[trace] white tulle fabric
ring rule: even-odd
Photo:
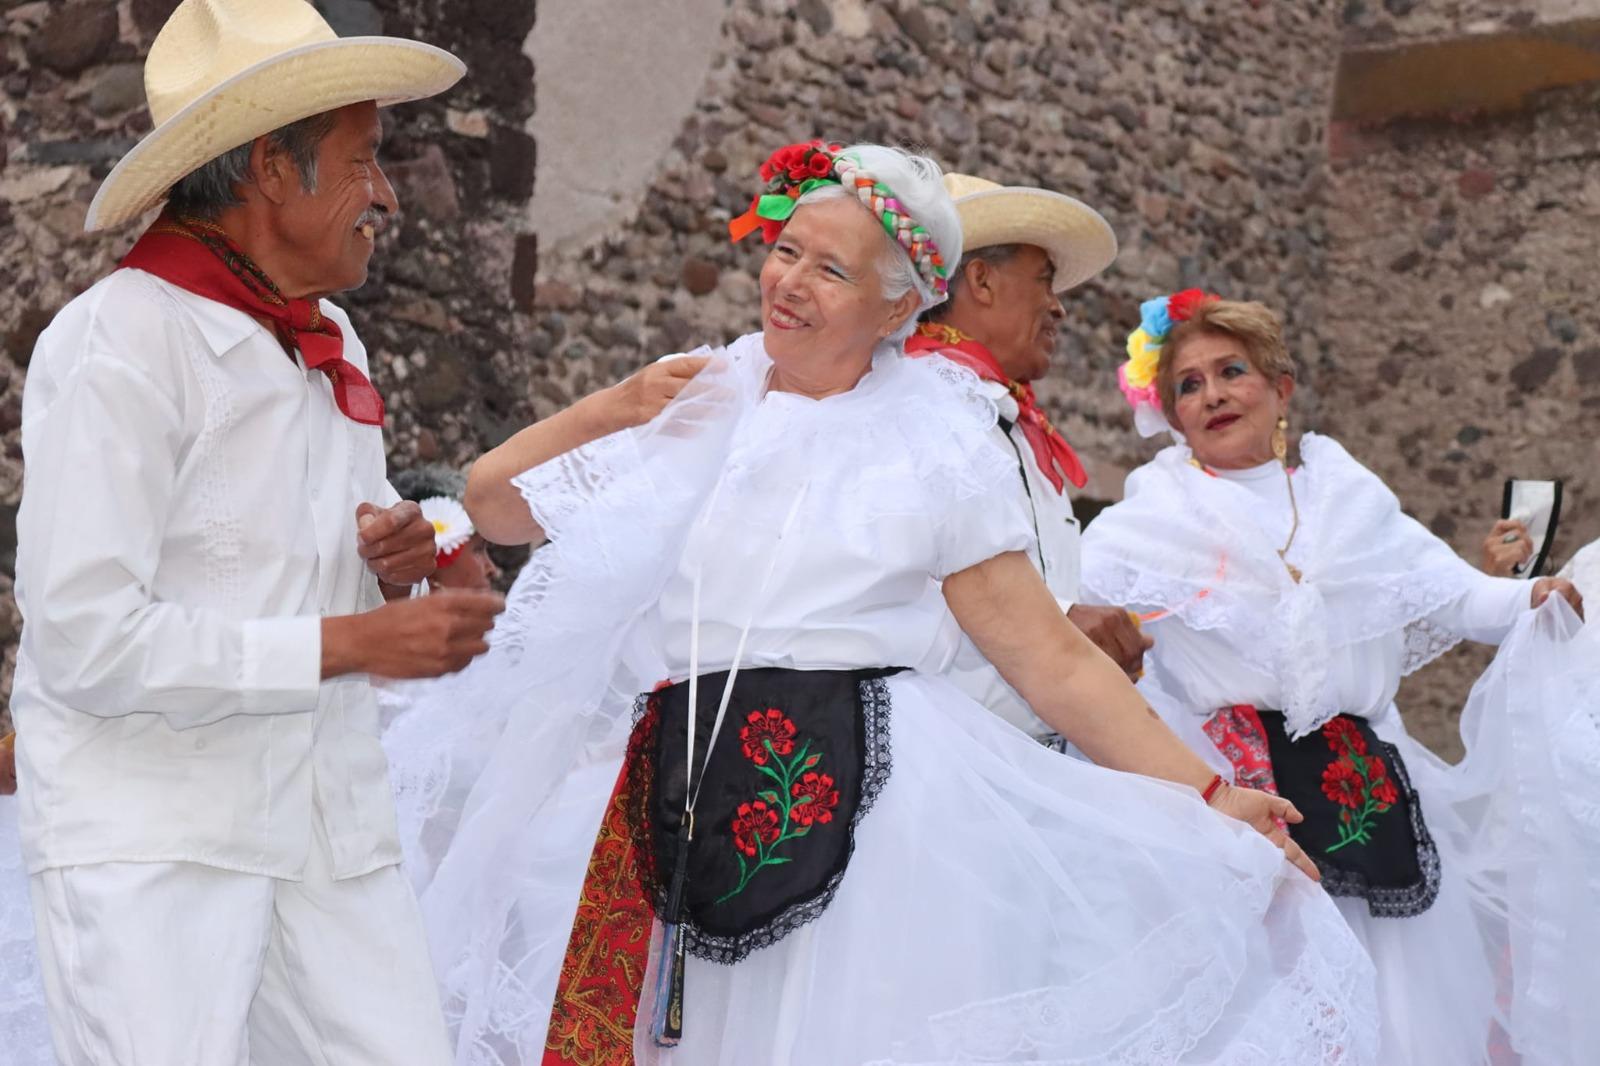
[[[854,392],[818,403],[761,391],[769,363],[756,337],[732,344],[661,419],[526,473],[518,481],[549,538],[519,579],[492,652],[460,677],[423,688],[388,736],[407,842],[462,1066],[511,1066],[540,1060],[551,1002],[595,830],[618,768],[634,693],[684,672],[682,602],[688,577],[704,567],[702,671],[727,666],[729,638],[759,605],[745,661],[805,667],[938,666],[957,646],[935,579],[1028,541],[1014,461],[993,440],[994,413],[971,376],[939,360],[880,359]],[[684,1045],[669,1054],[641,1044],[639,1061],[707,1065],[975,1062],[1371,1063],[1376,1022],[1370,966],[1329,901],[1256,834],[1207,810],[1190,791],[1071,762],[1045,750],[970,701],[946,680],[915,670],[891,678],[893,775],[865,820],[840,893],[821,918],[731,968],[689,959]],[[790,509],[797,514],[763,604],[750,603]]]
[[[17,804],[14,796],[0,796],[0,1061],[9,1066],[53,1066],[55,1059],[52,1050],[39,967],[27,876],[17,830]]]
[[[1479,576],[1434,535],[1403,513],[1393,493],[1334,440],[1309,433],[1300,442],[1309,485],[1296,491],[1302,521],[1289,558],[1304,575],[1297,583],[1277,553],[1283,540],[1274,541],[1254,517],[1260,505],[1249,489],[1191,466],[1187,446],[1170,446],[1128,477],[1125,501],[1105,510],[1085,532],[1083,585],[1086,600],[1166,614],[1194,633],[1216,632],[1229,653],[1219,659],[1276,680],[1280,702],[1260,704],[1284,710],[1292,735],[1303,736],[1337,713],[1381,712],[1394,690],[1353,703],[1340,664],[1378,652],[1384,660],[1398,655],[1398,679],[1453,647],[1461,637],[1439,626],[1431,616],[1463,595]],[[1246,702],[1244,693],[1234,691],[1228,702]]]

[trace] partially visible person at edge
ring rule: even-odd
[[[1377,965],[1383,1062],[1487,1064],[1500,1041],[1528,1047],[1537,1028],[1505,1009],[1529,955],[1513,949],[1505,911],[1506,856],[1487,836],[1486,803],[1526,795],[1507,784],[1485,792],[1483,782],[1506,780],[1492,770],[1517,744],[1468,742],[1468,764],[1458,773],[1409,737],[1393,702],[1402,677],[1464,639],[1496,644],[1543,621],[1566,626],[1583,601],[1569,581],[1551,578],[1528,582],[1483,575],[1401,510],[1392,491],[1333,440],[1308,432],[1299,439],[1300,465],[1292,464],[1288,422],[1297,373],[1277,318],[1267,307],[1190,290],[1145,302],[1118,379],[1144,434],[1170,430],[1179,440],[1128,478],[1126,499],[1100,513],[1084,537],[1085,597],[1149,612],[1156,641],[1144,683],[1175,730],[1234,780],[1284,795],[1306,816],[1289,830],[1322,869],[1324,886]],[[1468,721],[1517,730],[1526,745],[1544,742],[1540,717],[1497,704],[1493,685],[1479,687]],[[1594,923],[1593,908],[1568,898],[1571,914],[1543,899],[1532,923]],[[1535,640],[1534,654],[1562,662],[1562,643]],[[1533,785],[1553,801],[1561,786],[1547,780]]]
[[[497,542],[544,542],[520,575],[493,651],[406,718],[417,742],[390,746],[397,774],[449,795],[454,751],[425,728],[430,714],[447,727],[462,706],[506,722],[486,766],[470,768],[462,819],[422,850],[441,857],[421,899],[460,1057],[480,1063],[680,1063],[688,1066],[973,1061],[1365,1063],[1376,1024],[1368,963],[1326,896],[1278,851],[1292,806],[1246,788],[1230,789],[1149,712],[1121,671],[1068,621],[1026,555],[1034,541],[1014,453],[994,433],[998,413],[973,374],[939,357],[904,357],[918,314],[940,301],[963,235],[933,161],[876,145],[782,147],[761,166],[762,193],[732,227],[735,236],[761,231],[771,245],[759,274],[761,332],[651,366],[518,433],[473,465],[466,502],[478,529]],[[1060,757],[996,718],[944,676],[963,629],[1040,715],[1101,765]]]
[[[467,479],[456,470],[440,465],[424,465],[396,472],[391,479],[394,489],[402,499],[417,503],[424,517],[434,530],[437,568],[429,580],[432,587],[484,591],[491,590],[502,573],[490,554],[489,544],[475,528],[462,503]]]
[[[376,159],[383,133],[377,107],[442,93],[465,73],[450,53],[413,41],[375,37],[341,40],[303,0],[182,0],[151,45],[144,71],[154,128],[111,171],[88,209],[87,230],[126,225],[166,200],[165,208],[113,272],[67,305],[41,335],[28,369],[22,420],[26,475],[18,522],[17,595],[24,619],[12,707],[17,722],[20,823],[55,1055],[62,1064],[446,1064],[447,1040],[414,900],[404,879],[369,676],[422,677],[458,670],[480,652],[501,600],[487,594],[412,598],[415,586],[435,571],[434,533],[415,504],[400,502],[384,478],[383,401],[367,377],[367,355],[345,312],[325,297],[364,284],[377,238],[396,216],[396,197]]]
[[[967,175],[945,174],[944,182],[960,216],[964,239],[962,259],[951,274],[948,299],[928,310],[906,346],[907,355],[920,356],[935,352],[975,372],[1001,415],[995,434],[1016,459],[1035,540],[1027,554],[1066,616],[1131,677],[1139,675],[1148,642],[1129,613],[1119,608],[1079,603],[1080,531],[1067,488],[1083,488],[1088,478],[1081,461],[1035,400],[1033,383],[1048,373],[1065,312],[1059,295],[1101,273],[1115,258],[1117,247],[1112,229],[1096,211],[1072,197],[1038,188],[1006,187]],[[964,691],[1007,721],[1054,748],[1070,748],[1029,707],[967,640],[950,675]]]

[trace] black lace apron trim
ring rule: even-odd
[[[891,768],[889,677],[898,669],[815,671],[761,668],[740,670],[714,752],[701,764],[727,674],[701,675],[695,762],[705,766],[677,911],[687,953],[709,961],[731,965],[819,917],[832,901],[853,853],[855,830],[887,782]],[[688,686],[684,681],[638,698],[634,756],[650,763],[629,821],[635,836],[646,897],[658,915],[664,915],[678,861],[685,796],[685,756]]]
[[[1425,912],[1438,897],[1441,875],[1439,852],[1425,825],[1420,804],[1397,748],[1379,739],[1365,718],[1340,714],[1298,742],[1288,738],[1282,712],[1259,710],[1258,714],[1266,737],[1277,790],[1304,815],[1304,822],[1289,827],[1292,838],[1309,854],[1323,875],[1322,887],[1332,895],[1364,898],[1374,917],[1411,917]]]

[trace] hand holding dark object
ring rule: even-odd
[[[386,509],[370,503],[361,503],[356,511],[358,552],[381,582],[394,586],[411,586],[431,576],[436,568],[435,530],[415,502],[404,501]]]
[[[359,673],[394,679],[432,678],[460,670],[489,649],[485,636],[504,607],[504,598],[495,593],[441,590],[429,596],[393,601],[366,613],[325,619],[322,624],[322,678]]]
[[[1127,674],[1135,680],[1142,674],[1144,653],[1153,646],[1154,641],[1145,635],[1128,612],[1120,608],[1074,604],[1067,613],[1068,619]]]
[[[1224,784],[1209,804],[1220,813],[1249,824],[1284,852],[1286,858],[1315,881],[1321,881],[1321,876],[1313,861],[1288,834],[1287,825],[1303,821],[1303,816],[1287,799],[1256,790]]]
[[[14,744],[16,734],[10,733],[0,738],[0,795],[11,795],[17,792],[17,781]]]
[[[1511,519],[1501,519],[1495,523],[1482,545],[1481,569],[1492,576],[1503,577],[1513,577],[1515,567],[1526,563],[1534,555],[1534,547],[1531,536],[1524,523]]]
[[[1553,595],[1557,595],[1567,600],[1579,617],[1584,618],[1584,607],[1582,594],[1570,580],[1552,577],[1539,579],[1534,582],[1530,599],[1531,607],[1538,608]]]
[[[656,417],[710,361],[709,357],[696,356],[658,360],[599,394],[604,400],[607,414],[606,421],[613,431],[646,424]]]

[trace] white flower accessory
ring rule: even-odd
[[[433,526],[435,533],[435,544],[438,564],[441,568],[453,561],[475,533],[475,529],[467,512],[459,501],[445,496],[435,496],[420,501],[419,505],[423,515]]]

